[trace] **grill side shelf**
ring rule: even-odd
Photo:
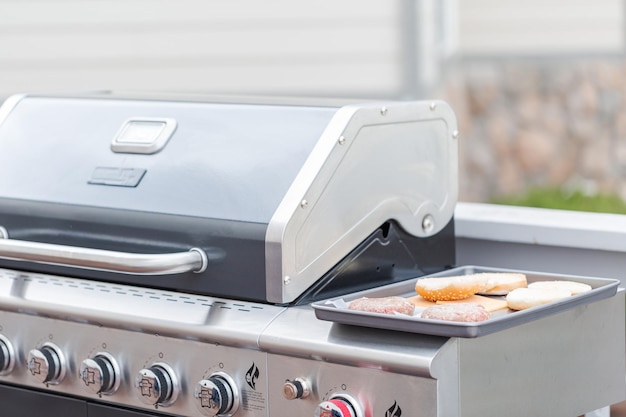
[[[569,280],[588,284],[592,286],[592,290],[555,302],[521,311],[508,311],[493,315],[491,319],[471,323],[422,319],[417,315],[412,317],[400,315],[391,315],[363,312],[337,307],[333,299],[313,303],[312,306],[318,319],[344,324],[422,334],[450,337],[459,337],[472,338],[482,336],[526,323],[569,309],[614,296],[617,292],[620,280],[505,269],[475,266],[463,266],[427,276],[430,277],[442,277],[487,272],[520,272],[526,274],[528,282],[554,280]],[[414,295],[415,279],[404,282],[350,294],[341,298],[346,302],[362,297],[383,297],[393,295],[408,297]]]

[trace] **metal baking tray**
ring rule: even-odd
[[[527,282],[563,280],[585,283],[591,286],[593,290],[555,302],[521,311],[505,309],[493,312],[490,319],[480,322],[450,322],[413,317],[356,311],[335,306],[334,301],[341,299],[347,302],[363,297],[378,297],[395,296],[410,297],[416,295],[415,284],[418,278],[398,283],[349,294],[345,296],[313,303],[312,306],[318,319],[345,324],[423,334],[451,337],[464,337],[469,338],[478,337],[525,323],[574,307],[614,296],[620,284],[620,280],[517,270],[475,266],[463,266],[423,277],[441,277],[462,275],[486,272],[517,272],[526,274]]]

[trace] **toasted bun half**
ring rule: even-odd
[[[505,295],[517,288],[522,288],[527,286],[527,279],[525,274],[521,273],[505,272],[499,273],[484,273],[482,274],[486,281],[486,290],[479,292],[484,295]]]
[[[427,308],[439,304],[475,303],[484,307],[487,311],[492,312],[508,308],[506,301],[500,297],[487,297],[479,295],[472,295],[469,297],[461,300],[445,301],[439,301],[435,302],[426,300],[422,297],[417,295],[408,298],[417,308]]]
[[[510,292],[506,297],[507,304],[510,309],[517,310],[522,310],[543,305],[557,301],[571,296],[571,291],[564,288],[519,288]]]
[[[423,278],[416,281],[415,289],[418,294],[425,299],[431,301],[451,301],[464,299],[484,290],[486,286],[486,279],[480,274],[471,274],[467,275],[434,278]]]
[[[591,286],[587,284],[571,281],[539,281],[531,283],[527,286],[530,288],[537,288],[544,289],[561,288],[566,289],[570,291],[572,295],[575,295],[592,290]]]
[[[446,304],[469,303],[473,303],[478,304],[485,308],[487,311],[492,312],[508,308],[507,302],[501,297],[487,297],[479,295],[472,295],[466,299],[454,301],[438,301],[437,304]]]

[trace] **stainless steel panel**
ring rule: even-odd
[[[549,317],[479,338],[471,339],[458,339],[460,408],[462,416],[505,415],[515,417],[538,416],[577,416],[623,400],[626,387],[624,376],[626,371],[624,329],[625,292],[621,290],[614,297],[574,308]],[[446,367],[447,363],[436,363],[436,366]]]
[[[266,276],[269,302],[289,302],[293,300],[369,235],[374,230],[388,220],[393,219],[414,236],[427,237],[439,232],[452,217],[458,193],[457,166],[457,126],[453,111],[443,102],[415,102],[411,103],[390,103],[347,106],[339,110],[322,135],[277,209],[268,226],[266,237]]]
[[[104,283],[41,274],[25,273],[0,269],[0,309],[24,312],[69,320],[86,322],[109,327],[137,330],[187,339],[205,340],[215,343],[256,348],[259,336],[263,330],[285,308],[268,305],[167,291]]]
[[[267,223],[337,108],[329,107],[223,103],[188,99],[132,99],[111,94],[110,95],[60,96],[25,95],[12,97],[3,103],[0,112],[0,154],[4,155],[0,170],[0,197],[64,204],[119,209],[245,222]],[[131,118],[174,119],[177,127],[163,149],[153,154],[116,153],[110,150],[111,141],[124,122]],[[87,182],[98,167],[136,168],[147,170],[138,187],[125,187],[94,185]]]
[[[12,341],[18,355],[16,368],[8,375],[0,376],[0,382],[39,389],[52,394],[70,395],[98,402],[182,416],[203,416],[199,402],[194,396],[195,384],[216,371],[227,373],[235,383],[235,387],[241,399],[237,416],[254,417],[269,416],[266,354],[256,350],[224,346],[219,343],[209,343],[163,336],[155,333],[130,331],[10,312],[0,311],[0,333]],[[135,377],[139,370],[157,362],[163,362],[170,366],[180,381],[180,394],[172,406],[149,406],[140,401],[141,393],[134,385]],[[26,355],[29,350],[51,341],[61,348],[67,359],[68,366],[66,378],[57,385],[42,384],[36,381],[28,371],[26,365]],[[110,395],[93,394],[86,386],[79,373],[81,361],[93,356],[98,352],[106,352],[116,359],[121,369],[119,390]]]
[[[369,329],[353,326],[340,325],[325,321],[317,320],[311,306],[288,308],[265,329],[259,340],[259,346],[262,350],[277,354],[281,354],[370,368],[382,369],[393,372],[431,377],[431,364],[433,359],[450,339],[436,336],[420,335],[376,329]]]
[[[383,370],[364,367],[356,367],[298,358],[293,358],[269,354],[268,358],[269,378],[268,387],[271,394],[269,398],[269,406],[273,417],[313,416],[318,404],[335,395],[348,395],[363,411],[364,416],[391,416],[434,417],[443,415],[438,413],[438,405],[434,400],[437,396],[437,381],[428,378],[390,373]],[[312,388],[307,398],[288,400],[280,394],[286,381],[291,381],[299,377]]]

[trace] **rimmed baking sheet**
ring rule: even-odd
[[[504,269],[476,266],[463,266],[427,276],[431,277],[441,277],[463,275],[487,272],[517,272],[526,274],[527,282],[563,280],[585,283],[591,286],[593,290],[555,302],[521,311],[515,311],[506,309],[493,312],[491,318],[485,321],[469,323],[424,319],[417,316],[392,315],[357,311],[339,307],[341,299],[347,303],[357,298],[366,297],[370,298],[392,296],[410,297],[416,295],[415,284],[418,278],[369,290],[357,292],[338,298],[313,303],[312,306],[318,319],[359,326],[450,337],[478,337],[525,323],[581,305],[611,297],[616,294],[620,281],[615,279],[595,278],[583,276],[567,275],[510,269]]]

